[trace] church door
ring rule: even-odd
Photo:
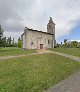
[[[40,49],[43,49],[43,44],[40,44]]]

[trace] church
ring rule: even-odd
[[[22,40],[22,48],[25,49],[45,49],[54,48],[55,44],[55,24],[52,19],[51,16],[49,22],[47,25],[47,32],[40,31],[27,28],[28,27],[25,27],[24,32],[21,36]]]

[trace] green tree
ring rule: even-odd
[[[2,46],[5,47],[6,47],[7,43],[6,45],[6,37],[3,37],[2,40]]]
[[[0,27],[0,45],[2,48],[2,42],[3,32],[4,32],[2,28],[1,29],[1,24]]]
[[[14,37],[13,39],[13,46],[14,44]]]
[[[64,39],[64,43],[68,42],[67,41],[67,39]]]
[[[22,46],[22,41],[18,41],[18,47],[21,48]]]
[[[57,47],[59,47],[59,44],[57,42]]]
[[[18,47],[18,43],[16,42],[14,42],[14,47]]]
[[[61,41],[61,49],[63,45]]]
[[[67,39],[64,39],[64,43],[65,43],[64,47],[67,47]]]
[[[9,41],[9,45],[11,45],[11,37],[10,35]]]
[[[71,47],[76,48],[78,46],[78,42],[76,41],[72,41],[71,43]]]
[[[22,41],[20,37],[19,36],[18,43],[18,47],[21,48],[22,46]]]

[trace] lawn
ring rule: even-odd
[[[63,80],[75,72],[78,72],[76,71],[80,70],[80,63],[78,62],[76,62],[67,58],[63,57],[53,54],[45,54],[43,55],[36,55],[22,58],[18,58],[9,60],[0,61],[0,92],[43,92],[43,91],[48,89],[53,86],[57,83],[58,83],[62,80]]]
[[[72,55],[76,56],[80,56],[80,48],[54,48],[50,49],[50,50],[59,52]]]
[[[0,56],[4,56],[13,55],[26,54],[32,53],[37,51],[33,50],[24,50],[19,48],[13,47],[7,47],[5,48],[0,48]]]

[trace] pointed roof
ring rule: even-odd
[[[54,23],[55,24],[52,19],[52,17],[50,17],[49,23]]]

